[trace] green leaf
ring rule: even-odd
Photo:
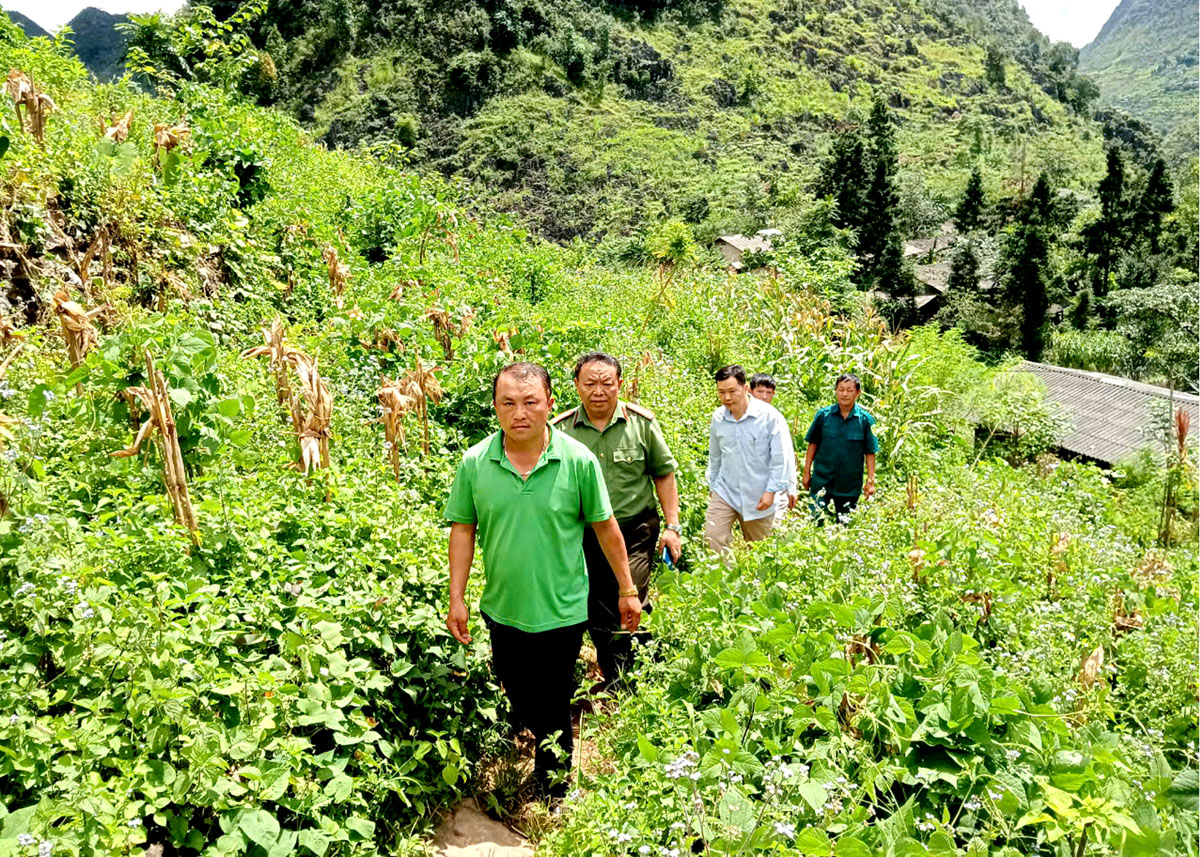
[[[799,783],[798,790],[806,802],[816,814],[820,815],[828,797],[827,793],[821,784],[811,781]]]
[[[233,397],[219,401],[216,405],[217,411],[223,416],[231,419],[237,416],[241,411],[242,406],[240,397]]]
[[[0,158],[2,158],[8,150],[10,146],[10,138],[5,135],[0,135]]]
[[[314,829],[300,830],[298,836],[299,845],[308,850],[319,857],[323,857],[327,850],[331,841],[329,835],[322,830]]]
[[[250,840],[268,850],[278,841],[280,832],[280,826],[275,816],[263,809],[249,811],[240,818],[239,827]]]
[[[344,825],[360,837],[361,839],[369,841],[373,839],[375,834],[375,823],[369,820],[356,816],[350,816],[344,821]]]
[[[1166,791],[1167,798],[1182,809],[1195,812],[1200,808],[1200,775],[1196,769],[1185,769],[1178,774]]]
[[[802,854],[826,857],[832,853],[830,840],[826,832],[817,828],[809,827],[800,833],[794,841],[794,845]]]
[[[659,757],[659,752],[647,738],[639,733],[637,741],[638,746],[641,757],[647,761],[652,762],[657,762]]]
[[[353,782],[351,778],[343,774],[339,774],[330,780],[326,785],[323,792],[336,803],[343,802],[349,798],[353,788]]]
[[[834,854],[838,857],[871,857],[872,852],[870,848],[858,838],[846,835],[841,837],[837,840],[834,847]]]

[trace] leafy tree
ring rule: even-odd
[[[970,176],[963,195],[955,212],[955,221],[959,230],[963,232],[971,232],[979,228],[985,201],[981,174],[979,169],[975,166]]]
[[[1116,329],[1133,345],[1134,358],[1133,375],[1149,374],[1180,387],[1185,383],[1192,390],[1200,389],[1200,382],[1197,378],[1197,367],[1200,363],[1200,327],[1196,324],[1200,313],[1200,290],[1192,276],[1170,278],[1149,288],[1127,289],[1113,293],[1107,300],[1117,315]]]
[[[1004,90],[1006,86],[1005,56],[1001,49],[994,45],[988,45],[984,64],[985,72],[985,78],[988,84],[999,90]]]

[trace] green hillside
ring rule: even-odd
[[[67,26],[71,28],[75,53],[87,68],[101,80],[110,80],[124,73],[123,61],[127,39],[118,26],[128,21],[127,16],[111,14],[95,7],[87,7],[74,16]]]
[[[1083,188],[1095,181],[1102,166],[1101,139],[1085,116],[1091,89],[1074,72],[1074,50],[1053,45],[1033,30],[1016,2],[842,0],[818,6],[748,0],[664,4],[494,2],[385,4],[274,0],[241,27],[270,58],[270,67],[247,77],[245,86],[263,102],[284,105],[331,146],[391,140],[410,150],[414,161],[488,184],[501,207],[518,213],[541,233],[556,240],[627,233],[647,218],[678,216],[696,225],[699,237],[761,228],[805,193],[832,130],[865,119],[873,93],[888,100],[897,112],[904,163],[900,182],[914,231],[940,222],[976,162],[983,164],[990,189],[1012,193],[1044,169],[1062,186]],[[989,44],[1001,71],[990,84],[984,69]],[[212,5],[218,19],[233,14],[233,3]],[[163,55],[161,66],[172,68],[180,58]]]
[[[1122,0],[1095,40],[1080,51],[1080,68],[1100,85],[1101,103],[1119,108],[1148,123],[1164,138],[1166,149],[1177,163],[1185,163],[1197,153],[1197,127],[1200,115],[1197,20],[1198,6],[1195,0]]]

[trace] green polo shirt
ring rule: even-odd
[[[848,416],[843,418],[838,405],[835,403],[818,411],[806,436],[806,443],[817,445],[811,471],[810,493],[815,495],[824,489],[827,494],[839,497],[858,497],[862,490],[865,455],[878,453],[878,443],[871,429],[876,419],[865,410],[855,405]]]
[[[472,446],[461,461],[443,517],[452,522],[477,525],[476,537],[484,559],[485,585],[479,608],[496,622],[533,633],[577,624],[587,620],[588,579],[583,550],[584,526],[607,519],[612,515],[603,475],[596,458],[581,444],[551,427],[548,447],[527,479],[523,481],[503,450],[501,431]]]
[[[599,460],[615,516],[620,523],[656,507],[653,479],[676,472],[678,465],[665,441],[658,422],[644,409],[618,401],[614,415],[602,432],[588,420],[585,408],[580,406],[557,416],[553,422],[556,428],[585,445]]]

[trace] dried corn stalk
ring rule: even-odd
[[[286,343],[284,323],[281,317],[277,315],[270,327],[262,330],[265,344],[247,349],[240,354],[241,359],[248,359],[268,355],[272,373],[275,383],[278,403],[286,409],[294,432],[299,436],[303,421],[301,416],[299,403],[289,381],[289,362],[293,354],[300,354],[297,350],[292,348]]]
[[[1098,646],[1093,652],[1083,659],[1078,679],[1085,690],[1090,689],[1095,683],[1103,666],[1104,658],[1104,646]]]
[[[131,107],[120,119],[114,117],[111,125],[103,119],[101,119],[101,129],[103,138],[113,141],[115,143],[122,143],[127,139],[133,114],[133,110]]]
[[[445,360],[450,363],[454,358],[454,351],[453,342],[454,338],[462,338],[469,329],[475,314],[475,309],[468,307],[463,312],[459,321],[455,322],[446,310],[438,308],[431,308],[425,316],[432,321],[434,328],[434,336],[442,348]]]
[[[417,408],[417,400],[406,393],[401,379],[393,380],[383,377],[381,383],[381,387],[377,394],[382,410],[380,421],[384,424],[387,449],[396,481],[400,482],[400,461],[399,450],[402,445],[407,450],[403,418]]]
[[[959,597],[962,602],[982,605],[982,611],[980,616],[977,621],[977,625],[983,625],[987,623],[992,612],[993,598],[991,592],[984,592],[980,593],[968,593]]]
[[[300,378],[302,395],[307,407],[307,413],[301,414],[297,437],[299,443],[301,459],[295,467],[306,475],[318,467],[324,469],[330,467],[329,448],[329,439],[332,433],[332,397],[324,380],[320,378],[316,360],[297,351],[292,351],[288,356],[289,361],[294,365]]]
[[[183,459],[167,388],[162,374],[155,367],[152,356],[148,349],[144,352],[148,387],[134,387],[126,390],[141,402],[150,414],[129,448],[112,453],[112,457],[131,457],[138,454],[144,441],[153,434],[162,455],[164,482],[172,502],[175,522],[187,527],[194,544],[199,544],[198,528],[188,489]]]
[[[1125,633],[1143,628],[1145,624],[1141,609],[1136,607],[1131,613],[1127,611],[1124,592],[1118,588],[1114,593],[1111,599],[1113,616],[1113,626],[1112,631],[1114,639]]]
[[[6,345],[12,341],[24,338],[24,334],[18,331],[11,319],[6,316],[0,315],[0,345]]]
[[[164,123],[158,123],[154,126],[153,149],[156,164],[159,150],[169,152],[180,147],[187,148],[190,136],[190,129],[185,125],[170,126]]]
[[[86,312],[81,305],[69,299],[66,289],[60,289],[54,294],[55,310],[60,320],[67,345],[72,368],[78,368],[83,362],[89,352],[98,346],[98,334],[92,322],[94,316],[104,311],[108,307],[104,306]],[[82,394],[82,384],[76,383],[76,392]]]
[[[22,131],[26,130],[22,109],[29,120],[29,131],[40,145],[44,142],[45,117],[57,107],[49,95],[37,92],[30,78],[25,73],[13,68],[9,73],[4,88],[13,100],[18,124]]]
[[[440,367],[425,368],[419,356],[415,355],[415,368],[406,372],[399,380],[400,390],[416,402],[416,410],[422,423],[422,448],[424,456],[428,458],[430,451],[428,415],[428,405],[431,400],[436,405],[441,399],[443,391],[434,373],[440,371]]]
[[[343,306],[344,294],[349,281],[349,267],[339,259],[337,251],[331,244],[327,244],[322,252],[328,267],[328,272],[331,289],[334,295],[334,302],[339,309]]]

